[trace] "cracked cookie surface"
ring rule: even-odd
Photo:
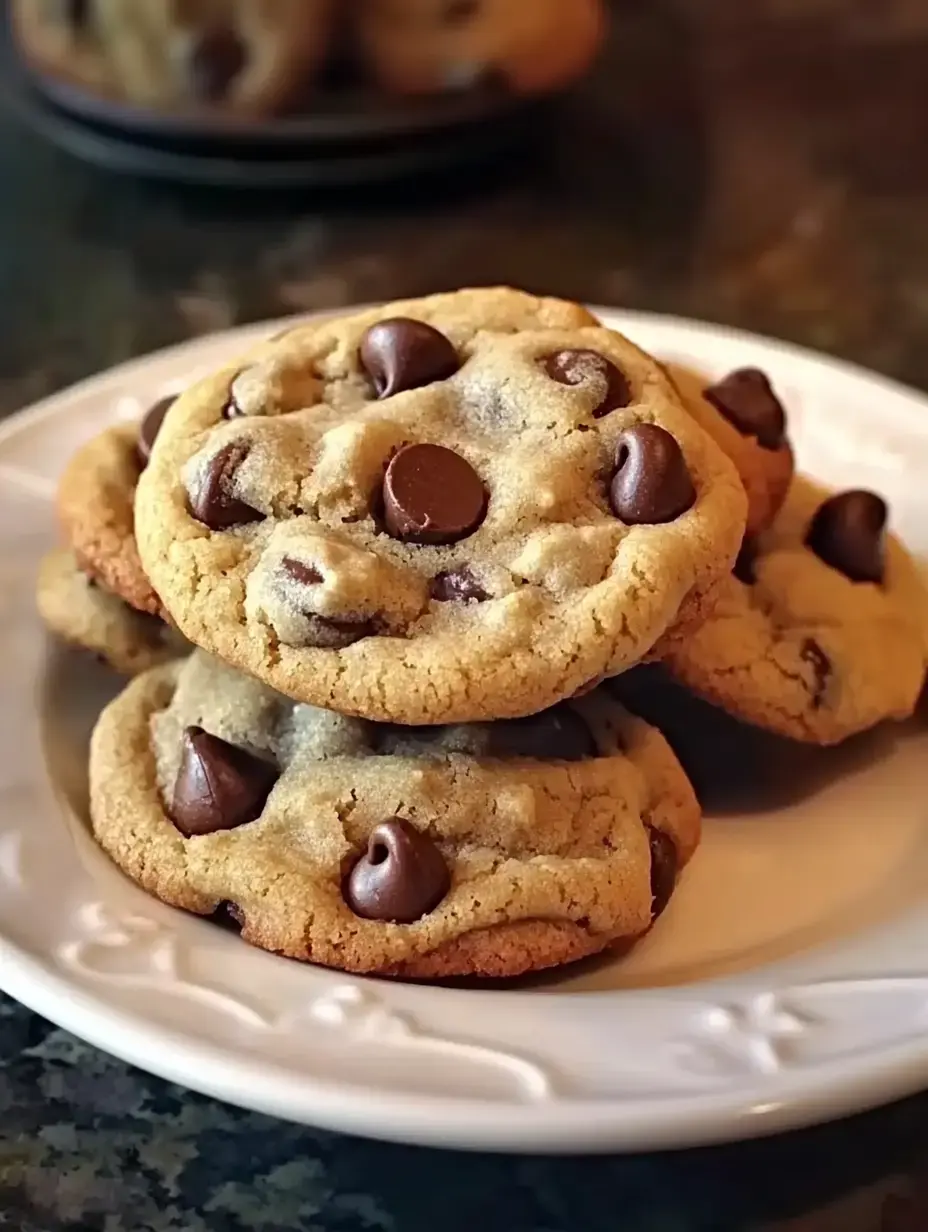
[[[97,94],[147,107],[169,110],[220,110],[231,114],[270,115],[303,98],[317,66],[328,45],[332,0],[14,0],[12,11],[15,31],[23,51],[36,66]]]
[[[39,614],[50,632],[70,644],[96,654],[118,672],[125,675],[135,675],[176,658],[189,649],[188,644],[159,618],[137,611],[93,581],[81,570],[73,553],[66,549],[57,549],[47,554],[40,564],[36,597]]]
[[[579,306],[506,289],[483,289],[442,295],[297,327],[188,391],[168,413],[137,493],[136,528],[143,565],[172,617],[190,640],[295,699],[373,720],[424,723],[515,717],[542,709],[643,658],[684,612],[691,616],[730,568],[742,540],[746,498],[731,463],[683,409],[658,365]]]
[[[675,878],[699,842],[700,813],[692,789],[662,736],[600,691],[527,720],[423,729],[373,724],[289,701],[201,651],[186,660],[140,677],[103,712],[93,737],[90,764],[92,820],[97,839],[118,865],[144,888],[172,905],[205,915],[222,908],[240,923],[245,940],[292,957],[350,970],[409,976],[513,975],[573,960],[645,932],[671,895]]]
[[[740,369],[715,382],[695,369],[675,362],[668,362],[664,366],[686,409],[735,464],[748,498],[747,535],[756,535],[770,526],[786,498],[794,472],[794,457],[787,435],[786,411],[764,374],[754,369]]]
[[[885,529],[887,509],[876,495],[855,491],[830,495],[802,477],[797,477],[774,525],[755,540],[747,542],[736,572],[722,587],[716,610],[689,638],[669,642],[661,658],[675,680],[736,717],[782,735],[811,743],[833,744],[888,719],[904,719],[913,713],[925,678],[928,607],[924,583],[903,545]]]

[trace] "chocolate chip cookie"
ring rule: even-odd
[[[139,424],[121,423],[102,431],[74,454],[60,479],[57,496],[57,511],[65,539],[79,562],[80,568],[110,592],[141,612],[162,615],[161,603],[142,568],[136,544],[134,526],[134,498],[139,475],[147,463],[155,437],[173,397],[165,397],[150,407]]]
[[[683,409],[657,363],[575,305],[501,288],[446,294],[298,327],[188,391],[169,411],[137,492],[136,529],[143,566],[173,619],[190,640],[295,699],[373,720],[413,723],[463,722],[531,714],[642,658],[684,610],[690,617],[734,562],[743,535],[746,501],[732,464]]]
[[[661,735],[599,691],[528,719],[468,726],[409,728],[372,724],[292,702],[199,651],[186,661],[141,676],[103,713],[93,736],[90,767],[92,820],[98,842],[131,878],[167,903],[207,916],[220,909],[239,923],[244,939],[269,950],[344,970],[420,978],[515,975],[575,960],[644,933],[664,907],[699,838],[700,813],[691,787]]]
[[[755,535],[769,527],[785,500],[794,472],[794,457],[787,435],[786,411],[767,375],[756,368],[735,369],[715,383],[691,367],[671,362],[665,368],[688,411],[735,463],[748,497],[747,535]]]
[[[328,44],[332,0],[13,0],[14,28],[23,51],[38,67],[101,95],[159,110],[218,109],[231,114],[266,115],[283,110],[303,97]]]
[[[796,740],[826,745],[836,743],[885,719],[904,719],[913,713],[925,677],[928,604],[922,580],[903,546],[887,530],[888,508],[879,496],[857,489],[829,495],[798,477],[774,526],[744,547],[735,573],[722,590],[718,607],[700,629],[664,647],[664,664],[679,682],[734,716]]]
[[[593,59],[604,34],[605,18],[601,0],[533,0],[527,4],[508,0],[360,0],[357,9],[360,41],[376,77],[391,92],[418,94],[465,88],[487,80],[501,80],[517,93],[531,95],[559,88],[581,75]]]
[[[182,638],[159,618],[135,610],[94,582],[81,570],[73,554],[65,548],[51,551],[40,564],[36,596],[39,613],[48,630],[69,644],[92,652],[121,674],[136,675],[180,656],[189,648]]]

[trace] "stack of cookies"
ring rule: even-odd
[[[68,548],[49,557],[40,580],[40,608],[50,628],[137,676],[98,719],[90,754],[91,815],[96,839],[130,878],[170,905],[235,922],[245,940],[281,954],[346,970],[418,978],[521,975],[630,943],[653,927],[698,843],[701,808],[666,738],[619,700],[637,665],[653,660],[686,687],[752,724],[821,744],[912,712],[926,671],[924,597],[911,561],[886,532],[886,506],[870,493],[823,494],[795,479],[782,406],[764,374],[741,370],[714,384],[655,360],[575,304],[504,289],[461,291],[296,327],[148,413],[140,429],[117,426],[84,448],[62,480],[60,502]]]
[[[341,102],[349,115],[358,99],[327,87],[326,77],[348,77],[355,87],[373,86],[392,96],[426,95],[495,84],[515,96],[529,96],[556,90],[580,77],[596,54],[604,34],[606,17],[602,0],[357,0],[349,4],[324,0],[79,0],[11,0],[10,12],[15,40],[25,59],[44,75],[105,99],[148,109],[259,118],[285,113],[314,113]]]

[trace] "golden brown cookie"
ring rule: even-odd
[[[925,679],[928,631],[928,597],[917,568],[900,542],[886,531],[888,508],[877,495],[857,490],[830,495],[799,476],[773,526],[746,545],[736,572],[721,588],[718,605],[701,627],[662,646],[662,661],[675,680],[733,716],[795,740],[830,745],[888,719],[902,719],[912,715]]]
[[[13,0],[14,29],[24,54],[39,68],[109,98],[162,110],[218,110],[230,114],[269,115],[303,98],[328,45],[332,0]]]
[[[605,13],[600,0],[399,0],[360,0],[357,11],[361,44],[377,78],[392,93],[419,94],[466,88],[487,79],[501,79],[517,94],[532,95],[556,89],[578,78],[591,63],[604,35]]]
[[[463,722],[533,713],[643,658],[681,615],[699,611],[703,597],[731,568],[743,535],[746,500],[732,464],[684,410],[656,362],[576,305],[510,290],[485,288],[441,295],[300,326],[190,389],[169,412],[137,492],[136,529],[143,564],[171,616],[190,640],[298,700],[384,722]]]
[[[135,675],[167,662],[185,653],[190,648],[179,635],[157,617],[135,610],[94,582],[80,569],[72,552],[66,549],[57,549],[47,554],[41,562],[37,584],[37,605],[41,617],[50,632],[70,644],[94,653],[121,674]]]
[[[137,482],[145,461],[145,446],[140,446],[140,425],[123,423],[112,426],[90,440],[73,455],[60,480],[57,496],[57,512],[65,539],[84,571],[111,593],[141,612],[162,616],[162,606],[141,565],[136,544],[134,526],[134,501]],[[142,424],[157,416],[165,401],[154,406]]]
[[[530,719],[468,726],[409,728],[378,725],[293,703],[198,651],[185,662],[142,676],[103,712],[93,737],[90,766],[92,819],[97,840],[129,877],[168,903],[206,916],[221,909],[240,923],[245,940],[288,956],[345,970],[421,978],[476,975],[511,976],[567,962],[645,933],[672,895],[676,877],[697,846],[701,816],[691,787],[662,736],[600,691]]]
[[[693,368],[672,362],[664,365],[687,410],[734,462],[748,497],[747,536],[755,535],[771,525],[785,499],[794,473],[794,456],[787,436],[786,413],[764,374],[754,369],[745,369],[731,373],[720,382],[713,382]]]

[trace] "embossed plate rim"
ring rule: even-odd
[[[928,1081],[928,931],[928,905],[835,945],[736,975],[675,987],[588,993],[473,991],[390,984],[304,968],[241,947],[235,938],[145,898],[111,869],[89,843],[61,842],[61,807],[46,776],[35,700],[46,651],[32,612],[32,578],[37,554],[52,535],[51,496],[57,459],[32,470],[16,455],[30,433],[87,435],[110,417],[136,413],[135,396],[155,397],[282,325],[277,320],[198,340],[128,363],[52,397],[0,426],[0,497],[35,504],[23,539],[21,520],[0,527],[0,567],[9,577],[0,602],[0,633],[9,658],[0,687],[0,745],[9,751],[0,761],[0,987],[38,1012],[125,1060],[210,1095],[297,1121],[394,1140],[465,1148],[562,1152],[673,1147],[763,1134],[840,1115],[913,1091]],[[730,354],[733,362],[769,363],[805,389],[834,385],[857,389],[865,417],[878,397],[884,450],[876,450],[874,466],[895,475],[913,448],[928,452],[928,399],[894,382],[784,343],[690,321],[602,309],[602,315],[634,337],[679,357]],[[814,440],[817,415],[801,413],[798,436]],[[910,512],[923,512],[924,496],[914,493]],[[842,1040],[841,1031],[857,1029],[867,1038]],[[228,969],[214,959],[236,954]]]

